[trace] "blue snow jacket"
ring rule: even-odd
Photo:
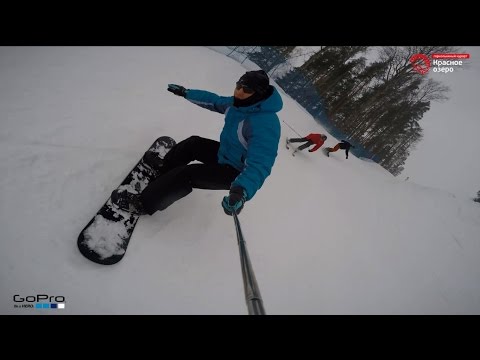
[[[280,122],[276,113],[282,109],[284,103],[275,87],[271,96],[250,106],[244,107],[233,107],[234,97],[223,97],[207,91],[191,89],[187,90],[186,99],[193,103],[209,110],[225,114],[225,123],[220,136],[220,147],[218,153],[218,163],[223,164],[229,164],[241,172],[230,186],[241,186],[247,193],[247,200],[250,200],[261,187],[266,179],[270,174],[277,155],[280,136]]]

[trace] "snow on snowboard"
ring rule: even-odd
[[[107,201],[81,232],[78,238],[77,243],[79,250],[85,257],[94,262],[105,265],[110,265],[119,262],[124,256],[132,234],[140,215],[133,214],[120,209],[112,203],[110,196]],[[120,185],[118,189],[135,193],[139,193],[145,189],[149,182],[155,178],[157,173],[162,165],[162,160],[171,148],[176,144],[175,140],[167,136],[163,136],[156,140]]]

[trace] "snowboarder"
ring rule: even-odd
[[[268,77],[264,70],[248,71],[237,81],[233,96],[222,96],[203,90],[188,89],[177,84],[169,84],[167,90],[199,106],[225,115],[223,129],[220,135],[220,142],[196,136],[192,136],[176,144],[164,158],[158,177],[154,180],[138,195],[126,191],[112,195],[112,199],[121,209],[140,214],[151,214],[165,209],[173,203],[189,194],[193,188],[217,190],[229,190],[229,194],[223,198],[221,204],[226,214],[240,213],[246,201],[250,201],[269,175],[276,159],[280,137],[280,122],[276,113],[282,109],[283,103],[280,95],[276,88],[270,85]],[[195,160],[201,163],[189,164]]]
[[[325,148],[325,152],[328,157],[330,152],[335,152],[340,149],[344,149],[346,154],[346,159],[348,159],[348,155],[350,147],[351,148],[356,148],[352,144],[345,140],[341,140],[341,142],[336,144],[333,148],[329,147]]]
[[[323,134],[310,133],[310,134],[302,138],[294,138],[288,139],[287,137],[287,144],[293,143],[296,142],[306,142],[306,143],[298,147],[293,153],[294,155],[297,151],[301,151],[306,148],[314,144],[317,145],[311,149],[308,150],[308,152],[313,152],[319,149],[324,143],[327,138],[327,136]]]

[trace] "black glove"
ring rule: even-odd
[[[244,204],[246,200],[246,194],[245,190],[241,187],[232,187],[230,190],[229,195],[224,197],[222,202],[222,206],[224,210],[225,214],[232,216],[234,211],[238,215],[243,208]]]
[[[312,152],[312,150],[308,150],[308,152]]]
[[[184,87],[179,85],[173,84],[168,84],[168,86],[167,90],[171,92],[176,95],[184,97],[186,96],[186,91],[188,90]]]

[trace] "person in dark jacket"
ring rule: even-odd
[[[313,148],[308,150],[308,152],[313,152],[319,149],[324,143],[327,138],[327,136],[323,134],[310,133],[310,134],[302,138],[287,138],[287,144],[298,142],[305,142],[305,144],[299,146],[293,153],[294,155],[297,151],[301,151],[306,148],[314,144],[316,145]]]
[[[346,154],[346,159],[348,159],[348,155],[350,147],[351,148],[356,148],[352,144],[345,140],[341,140],[341,142],[336,144],[333,148],[329,147],[325,148],[325,152],[328,157],[329,155],[329,153],[338,151],[340,149],[344,149]]]
[[[233,96],[226,97],[202,90],[189,89],[175,84],[169,84],[167,90],[203,108],[224,114],[224,124],[219,141],[204,138],[197,136],[192,136],[176,144],[166,155],[159,170],[160,175],[139,194],[134,194],[125,190],[112,193],[112,201],[121,209],[138,214],[151,214],[165,209],[173,203],[189,194],[193,188],[217,190],[229,190],[229,194],[223,198],[221,204],[225,213],[231,216],[235,211],[238,215],[247,201],[251,200],[270,174],[277,155],[280,136],[280,122],[276,113],[282,109],[283,103],[280,95],[276,88],[270,85],[268,75],[262,70],[247,72],[237,81]],[[189,164],[195,160],[201,163]]]

